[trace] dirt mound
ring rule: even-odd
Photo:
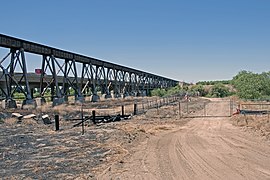
[[[263,137],[268,140],[270,140],[270,119],[269,115],[243,115],[239,114],[232,117],[231,120],[233,124],[234,125],[243,127],[243,129],[250,132],[254,132],[259,135]]]

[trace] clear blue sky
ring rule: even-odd
[[[17,0],[7,1],[1,0],[0,33],[17,37],[63,49],[150,72],[175,79],[190,82],[196,82],[202,80],[215,80],[230,79],[241,70],[247,70],[255,72],[270,71],[270,0],[162,0],[64,0],[47,0],[43,1],[31,0]],[[41,57],[35,56],[29,56],[29,72],[40,65]],[[4,53],[0,51],[1,58]]]

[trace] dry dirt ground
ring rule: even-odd
[[[180,118],[177,103],[157,109],[150,109],[145,113],[124,121],[95,125],[90,123],[85,126],[85,134],[81,136],[81,127],[71,127],[76,122],[66,121],[65,117],[78,117],[80,107],[67,106],[50,109],[50,112],[57,111],[60,115],[60,131],[54,131],[54,124],[44,125],[41,120],[23,120],[19,123],[15,118],[7,118],[0,126],[0,177],[4,179],[270,179],[270,144],[267,138],[267,127],[263,137],[261,132],[262,124],[257,134],[247,125],[243,125],[241,117],[236,117]],[[193,99],[188,109],[194,114],[202,114],[202,106],[198,106],[199,102],[206,103],[210,100],[200,99]],[[213,114],[228,110],[227,103],[220,102],[219,106],[208,104],[208,113]],[[113,106],[99,104],[113,111]],[[37,112],[46,113],[46,109],[41,109]],[[264,121],[264,127],[268,126],[270,122]],[[68,113],[71,107],[74,113]],[[22,110],[22,114],[27,112]],[[115,105],[116,101],[111,103]]]
[[[270,149],[269,142],[259,137],[243,131],[237,127],[233,126],[230,118],[213,117],[209,118],[203,118],[193,119],[183,126],[179,126],[151,137],[136,147],[133,154],[126,157],[121,163],[117,162],[98,176],[98,179],[225,179],[270,179]],[[222,107],[212,106],[210,111],[217,112],[222,111],[228,107]]]

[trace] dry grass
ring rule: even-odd
[[[22,122],[22,124],[29,125],[36,125],[37,123],[37,121],[33,119],[23,119]]]
[[[48,104],[44,104],[44,105],[37,107],[37,111],[38,110],[44,113],[51,111],[52,107],[51,109],[51,105]]]
[[[18,119],[16,118],[8,118],[4,120],[5,124],[8,125],[13,125],[17,123],[18,121]]]
[[[171,125],[158,125],[154,127],[147,130],[147,133],[152,134],[150,135],[155,135],[163,131],[173,130],[171,129],[175,128]]]

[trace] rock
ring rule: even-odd
[[[22,119],[32,119],[36,117],[36,115],[34,114],[30,114],[22,117],[24,118]]]
[[[22,119],[23,117],[24,116],[18,113],[12,113],[12,117],[17,117],[15,118]]]
[[[31,99],[25,99],[27,100],[23,100],[22,107],[22,109],[29,109],[27,110],[35,109],[37,106],[37,104],[35,100]]]
[[[42,119],[45,125],[46,124],[52,124],[51,119],[50,121],[49,115],[44,115],[43,114]]]
[[[0,119],[4,119],[8,117],[8,115],[4,113],[0,112]]]

